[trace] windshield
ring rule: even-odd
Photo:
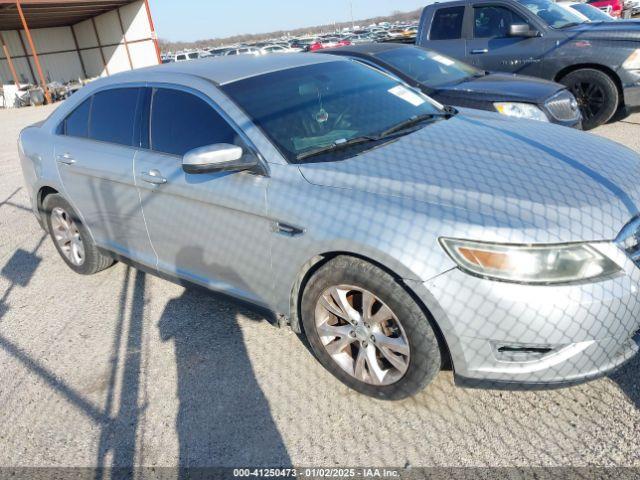
[[[294,162],[306,152],[348,141],[358,137],[378,135],[393,126],[413,118],[429,114],[443,114],[438,105],[423,94],[418,93],[383,73],[354,61],[334,61],[283,70],[236,81],[221,88],[241,107],[265,133],[290,162]]]
[[[378,53],[374,56],[387,63],[412,79],[423,84],[428,87],[435,88],[445,84],[458,83],[472,76],[479,75],[481,71],[473,67],[438,53],[417,47],[408,46]]]
[[[606,13],[593,6],[588,4],[581,4],[572,4],[571,7],[588,18],[589,20],[594,21],[603,21],[608,22],[614,19]]]
[[[516,0],[522,5],[536,15],[548,25],[553,28],[560,29],[586,22],[580,15],[558,5],[551,0]]]

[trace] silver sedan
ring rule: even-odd
[[[200,60],[133,71],[92,82],[60,106],[46,121],[23,130],[19,140],[20,159],[35,215],[52,238],[64,261],[79,274],[94,274],[122,258],[150,271],[194,283],[269,308],[306,339],[320,362],[341,381],[360,392],[384,399],[404,398],[427,386],[441,368],[453,368],[458,382],[518,387],[573,382],[600,376],[623,363],[638,351],[640,258],[640,164],[638,156],[620,145],[563,127],[502,117],[498,114],[445,107],[393,77],[348,59],[300,54]]]

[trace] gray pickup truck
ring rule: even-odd
[[[588,129],[606,122],[621,108],[640,106],[640,23],[628,21],[588,22],[550,0],[460,0],[428,5],[423,11],[416,43],[469,63],[484,70],[510,72],[539,77],[565,84],[575,94],[583,114],[583,128]]]

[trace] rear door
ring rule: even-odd
[[[99,245],[147,265],[155,265],[155,259],[145,227],[139,200],[133,177],[133,160],[138,145],[139,111],[143,88],[132,87],[128,88],[113,88],[99,91],[79,105],[60,125],[55,144],[55,155],[65,195],[82,217]]]
[[[545,54],[545,37],[511,37],[508,33],[511,24],[521,23],[528,24],[532,30],[537,30],[536,25],[529,21],[526,16],[514,9],[512,5],[497,3],[481,3],[471,6],[469,14],[472,21],[468,22],[469,36],[467,43],[467,62],[481,69],[498,72],[511,72],[536,76],[540,75],[542,68],[542,61]]]
[[[447,6],[433,7],[433,14],[430,20],[428,18],[423,20],[425,25],[431,25],[428,29],[422,32],[419,44],[458,59],[463,60],[466,52],[466,43],[463,34],[463,30],[465,10],[465,5]]]

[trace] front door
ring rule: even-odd
[[[262,174],[249,172],[186,173],[182,167],[182,156],[191,149],[207,145],[226,143],[241,146],[247,156],[255,154],[238,133],[218,111],[210,100],[194,92],[169,88],[157,88],[152,91],[150,105],[149,149],[141,151],[135,157],[136,184],[140,193],[142,207],[152,244],[158,256],[159,270],[220,291],[260,303],[266,304],[272,289],[272,279],[269,244],[273,226],[266,215],[266,191],[269,179]]]

